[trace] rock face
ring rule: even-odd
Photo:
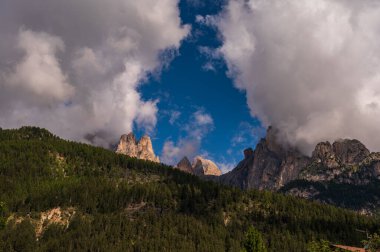
[[[194,174],[194,171],[192,166],[188,158],[186,157],[185,157],[177,164],[177,168],[180,169],[180,170],[185,172]]]
[[[244,151],[244,159],[231,171],[217,178],[211,178],[212,180],[244,189],[254,188],[271,190],[284,192],[295,196],[319,201],[355,210],[362,213],[372,213],[380,209],[380,153],[372,153],[358,140],[345,139],[336,141],[332,144],[328,142],[322,142],[316,145],[311,157],[305,156],[295,149],[288,146],[281,145],[278,140],[276,130],[269,128],[265,139],[261,139],[254,151],[250,148]]]
[[[124,135],[121,136],[116,152],[117,153],[127,155],[131,157],[135,157],[141,159],[147,160],[155,162],[160,162],[159,157],[155,156],[151,140],[149,136],[144,136],[138,141],[136,140],[135,135],[131,132],[130,134]]]
[[[309,158],[301,154],[300,152],[293,148],[286,148],[281,145],[277,139],[277,131],[270,127],[267,131],[267,136],[258,143],[254,152],[251,148],[244,150],[244,160],[240,162],[236,168],[230,172],[225,174],[220,177],[220,181],[225,184],[237,186],[244,189],[254,188],[276,190],[297,177],[303,167],[309,162]]]
[[[202,158],[203,157],[198,156],[194,158],[193,165],[193,169],[195,174],[198,175],[207,175],[220,176],[222,173],[215,163],[210,160]]]
[[[198,156],[194,158],[193,163],[192,165],[186,156],[177,164],[176,168],[177,168],[185,172],[200,176],[208,175],[213,176],[220,176],[222,173],[215,163],[210,160]]]
[[[311,158],[304,155],[296,149],[291,147],[280,144],[277,137],[277,131],[269,126],[267,133],[266,138],[261,140],[257,145],[254,151],[250,148],[244,151],[244,159],[230,172],[220,176],[219,181],[225,184],[236,186],[245,189],[253,188],[262,189],[277,190],[291,181],[299,179],[316,182],[319,181],[336,181],[355,184],[363,184],[374,178],[378,178],[380,166],[380,154],[371,153],[362,143],[357,140],[351,140],[347,139],[335,141],[332,145],[328,142],[322,142],[316,145]]]
[[[350,140],[347,139],[343,140],[337,141],[333,143],[333,150],[335,154],[338,158],[342,164],[356,164],[362,162],[370,153],[370,152],[360,141],[356,140]]]
[[[332,145],[328,142],[319,143],[313,152],[311,161],[302,171],[299,176],[300,179],[311,181],[344,181],[348,182],[349,179],[357,176],[359,171],[363,173],[363,161],[370,157],[370,152],[362,143],[357,140],[344,139],[344,140],[335,141]],[[358,181],[354,182],[358,184]]]

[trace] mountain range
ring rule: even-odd
[[[332,143],[324,142],[317,144],[311,156],[304,155],[301,151],[282,142],[278,135],[278,131],[274,127],[269,127],[265,138],[261,139],[254,150],[250,148],[244,149],[244,159],[230,172],[223,174],[214,162],[197,155],[191,163],[187,157],[183,157],[174,168],[200,177],[204,179],[211,180],[219,183],[244,189],[255,189],[277,191],[311,200],[315,200],[355,210],[365,214],[375,214],[380,208],[380,153],[371,152],[359,141],[355,139],[340,139]],[[143,136],[138,142],[132,132],[128,134],[121,136],[116,152],[130,156],[155,162],[159,162],[159,158],[154,153],[150,136]]]
[[[265,138],[260,140],[254,151],[250,147],[244,151],[244,159],[231,171],[217,178],[208,178],[224,184],[238,187],[242,189],[263,189],[282,192],[309,199],[317,200],[331,204],[356,210],[368,214],[373,214],[380,206],[380,193],[379,188],[380,180],[380,153],[370,152],[360,141],[353,139],[340,139],[331,144],[330,142],[322,142],[316,145],[311,157],[305,155],[295,148],[284,145],[278,139],[277,131],[273,128],[269,127]]]

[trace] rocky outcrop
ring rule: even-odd
[[[380,153],[370,153],[368,149],[361,143],[357,140],[350,140],[347,139],[334,142],[332,145],[328,142],[318,144],[314,151],[310,162],[301,172],[297,180],[292,181],[284,186],[280,191],[296,196],[319,201],[354,210],[361,213],[370,214],[377,211],[380,207]]]
[[[192,164],[193,168],[194,174],[199,175],[206,175],[219,176],[223,173],[221,171],[214,162],[210,161],[212,160],[205,159],[199,156],[198,156],[194,158],[193,165]]]
[[[180,170],[188,173],[194,174],[194,171],[192,166],[188,158],[185,156],[177,165],[176,167]]]
[[[340,140],[333,143],[333,151],[342,164],[357,164],[363,161],[370,153],[370,151],[359,141],[355,139],[354,140],[344,139],[345,140]]]
[[[198,156],[196,157],[195,157],[192,164],[190,162],[187,157],[185,157],[177,164],[176,168],[177,168],[185,172],[200,176],[220,176],[222,173],[215,163],[210,160]]]
[[[311,157],[307,157],[294,148],[281,144],[276,130],[270,127],[267,132],[266,138],[260,140],[254,151],[250,148],[244,151],[244,159],[231,171],[217,178],[211,178],[212,180],[244,189],[254,188],[271,190],[284,192],[295,196],[319,201],[355,210],[361,212],[373,212],[380,207],[380,153],[371,153],[360,141],[347,139],[339,140],[333,143],[327,142],[322,142],[316,145]]]
[[[121,136],[119,143],[117,147],[116,153],[123,154],[127,155],[131,157],[137,157],[137,147],[138,143],[136,139],[134,134],[132,132],[128,134],[126,134]]]
[[[368,163],[368,159],[371,155],[370,151],[358,140],[343,139],[345,140],[341,140],[335,141],[332,145],[328,142],[319,143],[313,152],[311,161],[302,171],[299,176],[300,179],[311,181],[331,181],[333,180],[341,182],[360,183],[356,178],[367,169],[368,166],[363,163],[366,159]],[[370,160],[374,161],[374,157]],[[363,174],[359,176],[362,177]]]
[[[276,190],[297,177],[303,167],[309,162],[309,158],[301,154],[298,150],[290,147],[286,148],[277,140],[277,131],[270,126],[267,131],[267,136],[258,143],[254,152],[251,148],[244,150],[244,160],[239,163],[237,167],[230,172],[225,174],[220,177],[220,181],[225,184],[237,186],[244,189],[254,188]]]
[[[254,153],[252,149],[253,148],[249,148],[244,151],[245,157],[233,170],[225,174],[221,175],[218,179],[218,181],[224,184],[238,187],[242,189],[247,189],[252,187],[250,182],[248,178],[250,173],[253,168],[254,158]]]
[[[340,166],[340,162],[336,156],[333,150],[333,146],[328,142],[320,142],[315,148],[315,149],[312,154],[312,160],[317,163],[325,167],[331,168],[335,168]]]
[[[225,184],[236,186],[245,189],[253,188],[262,189],[277,190],[291,181],[299,179],[316,182],[321,181],[334,181],[342,183],[364,184],[371,180],[380,176],[380,155],[372,154],[360,141],[346,139],[335,141],[332,145],[328,142],[322,142],[316,145],[311,157],[307,157],[293,147],[287,146],[281,143],[278,138],[278,133],[276,129],[269,127],[265,138],[260,140],[254,151],[250,148],[244,151],[244,159],[238,164],[236,168],[220,177],[219,181]]]
[[[138,141],[137,141],[135,136],[131,131],[131,133],[124,135],[121,136],[116,152],[117,153],[127,155],[131,157],[135,157],[141,159],[147,160],[155,162],[160,162],[159,158],[156,156],[153,149],[151,140],[149,136],[144,136]]]

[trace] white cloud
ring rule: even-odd
[[[18,127],[22,125],[36,125],[48,128],[58,135],[76,140],[89,141],[105,146],[116,141],[121,134],[133,130],[134,124],[151,132],[156,123],[158,97],[152,97],[148,100],[143,99],[139,91],[139,86],[146,81],[148,74],[157,74],[176,54],[181,42],[189,32],[189,27],[181,25],[178,7],[178,0],[165,0],[161,1],[147,0],[136,1],[128,0],[94,1],[78,0],[69,0],[65,1],[55,0],[46,1],[42,0],[29,1],[25,0],[3,0],[1,4],[4,8],[0,8],[0,33],[2,37],[0,44],[0,55],[2,62],[0,66],[0,126],[5,127]]]
[[[22,92],[24,91],[38,97],[37,102],[43,102],[62,101],[70,97],[74,93],[74,88],[68,81],[67,77],[63,73],[56,55],[59,52],[63,52],[65,48],[63,41],[59,38],[45,33],[37,33],[30,31],[20,29],[18,36],[18,41],[17,45],[24,54],[24,55],[20,62],[15,66],[13,71],[5,75],[5,88],[9,88],[15,90],[15,92]]]
[[[352,0],[302,0],[298,1],[286,0],[270,0],[266,1],[254,0],[230,0],[224,11],[218,17],[218,28],[223,38],[223,45],[218,51],[223,54],[228,66],[229,74],[235,81],[236,87],[245,91],[247,95],[247,101],[253,116],[257,116],[265,125],[275,125],[281,129],[282,138],[296,145],[308,153],[317,142],[327,140],[333,141],[337,138],[356,138],[361,140],[372,149],[380,149],[379,125],[380,121],[380,108],[378,104],[380,100],[380,31],[380,2],[371,0],[356,1]]]
[[[213,125],[213,120],[211,116],[212,115],[207,114],[200,110],[197,111],[193,114],[195,115],[193,115],[196,121],[195,123],[200,126],[209,125]]]

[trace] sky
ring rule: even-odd
[[[154,149],[164,163],[175,164],[184,156],[192,157],[201,155],[214,161],[225,172],[232,169],[243,157],[242,151],[248,147],[254,147],[270,124],[279,129],[279,141],[296,147],[309,156],[317,142],[345,138],[357,138],[373,151],[380,150],[380,42],[380,3],[376,0],[215,0],[139,0],[65,0],[1,0],[0,6],[0,128],[17,128],[27,124],[43,127],[64,138],[110,148],[116,144],[121,134],[133,131],[139,137],[146,133],[151,136]]]

